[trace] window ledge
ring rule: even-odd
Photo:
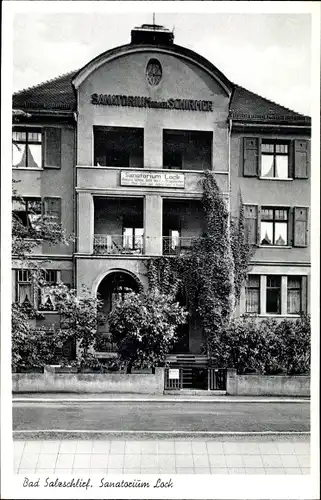
[[[45,169],[43,168],[37,168],[21,167],[12,167],[12,170],[19,171],[23,170],[24,171],[42,171]]]
[[[291,178],[286,178],[270,177],[261,177],[260,175],[259,179],[262,180],[280,181],[292,181],[295,179]]]
[[[265,314],[259,314],[258,317],[263,318],[283,318],[283,319],[287,318],[291,319],[291,318],[295,319],[300,318],[300,314],[287,314],[267,313]]]
[[[293,246],[285,245],[257,245],[258,248],[272,248],[287,249],[291,249],[292,247]]]
[[[58,311],[41,310],[37,310],[37,313],[40,314],[58,314]]]

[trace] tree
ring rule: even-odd
[[[23,304],[12,304],[12,366],[13,370],[36,367],[42,367],[47,364],[61,364],[70,363],[64,353],[64,347],[67,342],[76,342],[78,353],[77,360],[73,363],[80,367],[99,363],[93,355],[93,348],[96,338],[98,315],[100,301],[90,295],[87,290],[83,289],[82,296],[78,296],[76,290],[70,289],[64,284],[60,283],[51,287],[51,295],[54,299],[54,309],[59,320],[48,327],[39,327],[36,321],[45,317],[39,311],[40,307],[33,303]],[[61,224],[47,216],[38,214],[30,208],[27,220],[23,220],[14,210],[12,214],[12,257],[19,262],[19,267],[29,270],[34,294],[37,295],[39,291],[46,283],[44,276],[45,270],[44,263],[49,264],[49,259],[39,261],[33,257],[33,251],[44,242],[53,246],[60,243],[68,244],[75,239],[72,235],[67,233]],[[14,191],[14,198],[23,206],[25,200]]]
[[[146,293],[129,294],[123,302],[118,302],[109,315],[109,328],[112,335],[112,340],[117,344],[119,357],[122,363],[126,364],[129,374],[133,366],[142,368],[158,366],[164,362],[167,355],[177,339],[177,327],[186,322],[187,312],[174,299],[172,295],[166,295],[160,292],[156,286]]]

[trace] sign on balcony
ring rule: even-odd
[[[121,173],[121,177],[120,182],[121,186],[133,186],[154,187],[185,188],[185,178],[183,173],[165,172],[134,171],[122,170]]]

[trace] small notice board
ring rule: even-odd
[[[179,379],[179,369],[169,369],[169,379]]]

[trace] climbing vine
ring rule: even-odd
[[[227,204],[217,185],[213,172],[208,171],[204,173],[202,202],[206,224],[206,228],[201,238],[196,238],[187,253],[173,257],[160,257],[150,260],[148,266],[148,276],[150,287],[159,289],[164,293],[170,294],[185,293],[187,300],[187,308],[191,319],[203,328],[204,343],[203,350],[213,358],[219,360],[221,356],[221,351],[224,347],[221,342],[220,336],[227,327],[230,321],[246,275],[250,254],[250,248],[245,238],[242,199],[238,221],[231,224]]]

